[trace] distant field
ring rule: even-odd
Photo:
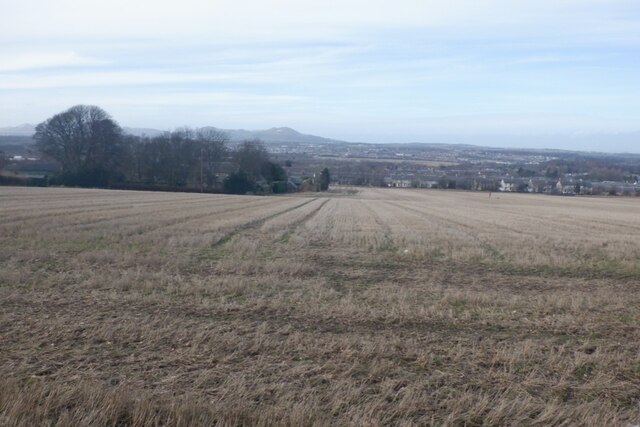
[[[590,198],[427,190],[342,189],[282,197],[258,197],[68,189],[0,188],[0,425],[416,425],[631,425],[640,423],[640,198]]]
[[[388,163],[403,163],[418,164],[431,167],[447,166],[451,166],[459,164],[459,162],[453,161],[431,160],[414,159],[410,157],[388,158],[353,157],[322,156],[317,157],[343,162],[365,162]]]

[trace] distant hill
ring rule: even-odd
[[[481,149],[516,152],[556,153],[560,151],[573,152],[592,152],[599,155],[606,140],[616,147],[614,153],[626,152],[639,154],[640,132],[609,134],[599,133],[578,135],[433,135],[426,137],[424,142],[406,143],[389,142],[385,143],[354,143],[301,133],[289,127],[276,127],[264,130],[224,129],[213,127],[205,127],[201,129],[210,129],[225,132],[229,137],[232,144],[246,140],[259,139],[268,144],[311,144],[315,145],[338,144],[348,144],[371,145],[376,147],[389,146],[446,151],[457,151],[463,149]],[[35,126],[30,123],[17,126],[0,128],[0,145],[20,145],[32,143],[30,139],[35,132]],[[166,130],[146,128],[123,127],[124,131],[130,135],[153,137],[164,134]],[[566,147],[559,150],[545,147]]]
[[[0,136],[24,136],[31,137],[35,132],[35,125],[29,124],[24,124],[12,127],[8,127],[0,128]]]
[[[259,139],[266,143],[300,143],[315,144],[338,143],[346,142],[307,134],[303,134],[291,128],[285,127],[276,127],[265,130],[257,130],[253,131],[241,129],[221,129],[213,127],[207,127],[203,129],[219,130],[226,133],[232,142],[239,142],[252,139]]]
[[[305,143],[310,144],[333,143],[342,143],[346,142],[307,134],[303,134],[291,128],[285,127],[276,127],[265,130],[223,129],[212,127],[205,127],[202,129],[207,129],[218,130],[226,133],[232,142],[239,142],[250,139],[259,139],[266,143]],[[24,124],[19,126],[0,128],[0,136],[32,136],[35,132],[35,125],[29,124]],[[153,137],[164,134],[166,131],[152,128],[142,128],[124,127],[123,130],[127,133],[132,135]]]
[[[335,140],[318,136],[301,133],[289,127],[276,127],[265,130],[224,129],[208,126],[199,129],[221,131],[228,135],[231,142],[241,142],[246,140],[259,139],[266,143],[303,143],[312,144],[335,143],[343,143],[346,141]],[[133,128],[125,127],[124,131],[130,134],[140,136],[145,135],[151,137],[163,134],[165,131],[149,128]]]
[[[161,135],[166,132],[161,130],[150,128],[141,128],[123,127],[124,132],[130,134],[130,135],[141,136],[153,137]]]

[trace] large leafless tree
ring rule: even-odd
[[[239,169],[245,172],[253,179],[257,179],[261,178],[263,165],[269,161],[269,155],[264,145],[260,140],[255,139],[253,140],[247,140],[238,146],[233,155],[233,158]]]
[[[76,105],[63,112],[53,116],[37,126],[35,135],[36,145],[41,152],[52,157],[61,163],[64,174],[80,174],[96,170],[109,171],[114,171],[122,160],[124,147],[122,130],[109,114],[97,106],[83,105]]]

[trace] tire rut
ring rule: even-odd
[[[300,208],[318,199],[314,198],[294,206],[267,216],[253,220],[236,227],[226,234],[222,236],[219,240],[213,243],[210,247],[213,248],[219,247],[225,244],[240,234],[257,228],[263,225],[266,221]]]

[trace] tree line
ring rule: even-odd
[[[166,189],[245,194],[250,192],[262,194],[295,191],[301,188],[320,190],[328,189],[330,178],[329,171],[325,168],[317,178],[311,176],[304,186],[290,181],[284,168],[271,160],[263,143],[258,140],[248,140],[231,149],[228,136],[223,132],[211,128],[195,129],[183,128],[152,137],[125,134],[121,127],[102,109],[96,106],[77,105],[48,119],[37,126],[34,137],[37,149],[43,154],[55,160],[60,166],[59,172],[51,178],[51,183],[70,186],[97,187]]]

